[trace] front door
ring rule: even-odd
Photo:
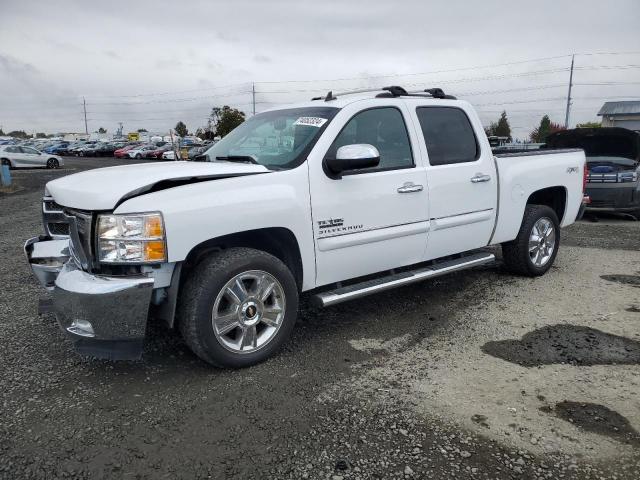
[[[486,246],[490,240],[495,224],[497,205],[497,189],[498,181],[494,160],[486,138],[478,138],[474,132],[483,132],[481,123],[473,111],[454,106],[417,106],[413,111],[419,132],[423,137],[421,144],[424,158],[428,158],[427,176],[429,180],[430,212],[430,232],[425,259],[429,260]]]
[[[43,162],[42,161],[41,154],[36,149],[29,147],[20,147],[22,154],[21,153],[22,162],[27,166],[42,166]]]
[[[415,140],[409,136],[406,106],[400,101],[387,104],[381,99],[348,105],[335,117],[315,149],[317,156],[309,159],[311,201],[317,264],[317,286],[419,262],[423,257],[427,239],[428,213],[426,176]],[[375,146],[381,154],[379,167],[346,173],[339,179],[331,178],[322,167],[323,159],[334,155],[339,147],[353,144],[369,144]]]

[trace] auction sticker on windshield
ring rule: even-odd
[[[321,128],[327,121],[327,119],[319,117],[300,117],[292,124],[295,126],[311,126]]]

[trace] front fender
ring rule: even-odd
[[[168,257],[170,262],[183,261],[194,247],[211,239],[251,230],[270,228],[286,228],[293,233],[298,243],[303,264],[303,291],[313,287],[315,280],[315,263],[307,168],[304,164],[295,169],[262,175],[254,175],[213,180],[180,186],[139,196],[123,202],[114,212],[119,214],[152,211],[159,211],[163,214],[167,238]]]

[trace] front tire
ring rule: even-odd
[[[292,273],[281,260],[265,252],[248,248],[233,248],[212,254],[198,264],[181,287],[177,312],[179,328],[186,343],[196,355],[210,364],[221,367],[241,368],[259,363],[275,354],[288,339],[296,321],[298,304],[298,289]]]
[[[550,269],[554,262],[557,254],[560,242],[560,231],[558,218],[554,210],[547,206],[541,205],[527,205],[519,232],[515,240],[502,244],[503,259],[506,267],[510,272],[521,275],[533,277],[543,275]]]
[[[48,169],[55,169],[59,168],[59,163],[57,159],[51,158],[47,160],[46,167]]]

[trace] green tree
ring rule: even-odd
[[[107,130],[105,128],[101,127],[97,130],[96,134],[97,133],[102,134],[106,134],[107,132]]]
[[[42,132],[38,132],[35,137],[40,139],[43,138],[47,138],[47,134]]]
[[[511,131],[509,123],[507,116],[506,111],[503,111],[500,117],[497,122],[493,122],[487,127],[485,127],[485,133],[489,136],[493,136],[506,137],[508,141],[512,141]]]
[[[567,130],[564,126],[557,123],[551,121],[548,115],[544,115],[541,120],[540,125],[530,132],[530,137],[531,141],[537,143],[544,143],[546,139],[549,134],[554,133],[558,131]]]
[[[181,121],[179,121],[176,125],[174,129],[177,135],[181,136],[179,137],[184,137],[188,135],[188,130],[186,124]]]
[[[601,128],[601,126],[602,126],[600,122],[595,121],[593,122],[587,122],[579,124],[576,125],[577,128]]]
[[[511,135],[511,131],[509,123],[507,116],[506,111],[503,111],[497,123],[496,127],[494,131],[495,136],[506,137],[510,142],[512,138]]]
[[[139,133],[146,133],[149,131],[144,128],[141,128],[136,131]]]
[[[0,130],[0,136],[4,136],[5,134],[3,130],[2,129],[1,127]]]
[[[16,138],[20,138],[24,139],[29,138],[29,136],[25,131],[21,130],[16,130],[8,133],[7,135]]]
[[[237,109],[226,106],[220,107],[213,107],[212,111],[209,117],[206,131],[206,135],[209,140],[216,136],[223,137],[245,121],[245,113]]]

